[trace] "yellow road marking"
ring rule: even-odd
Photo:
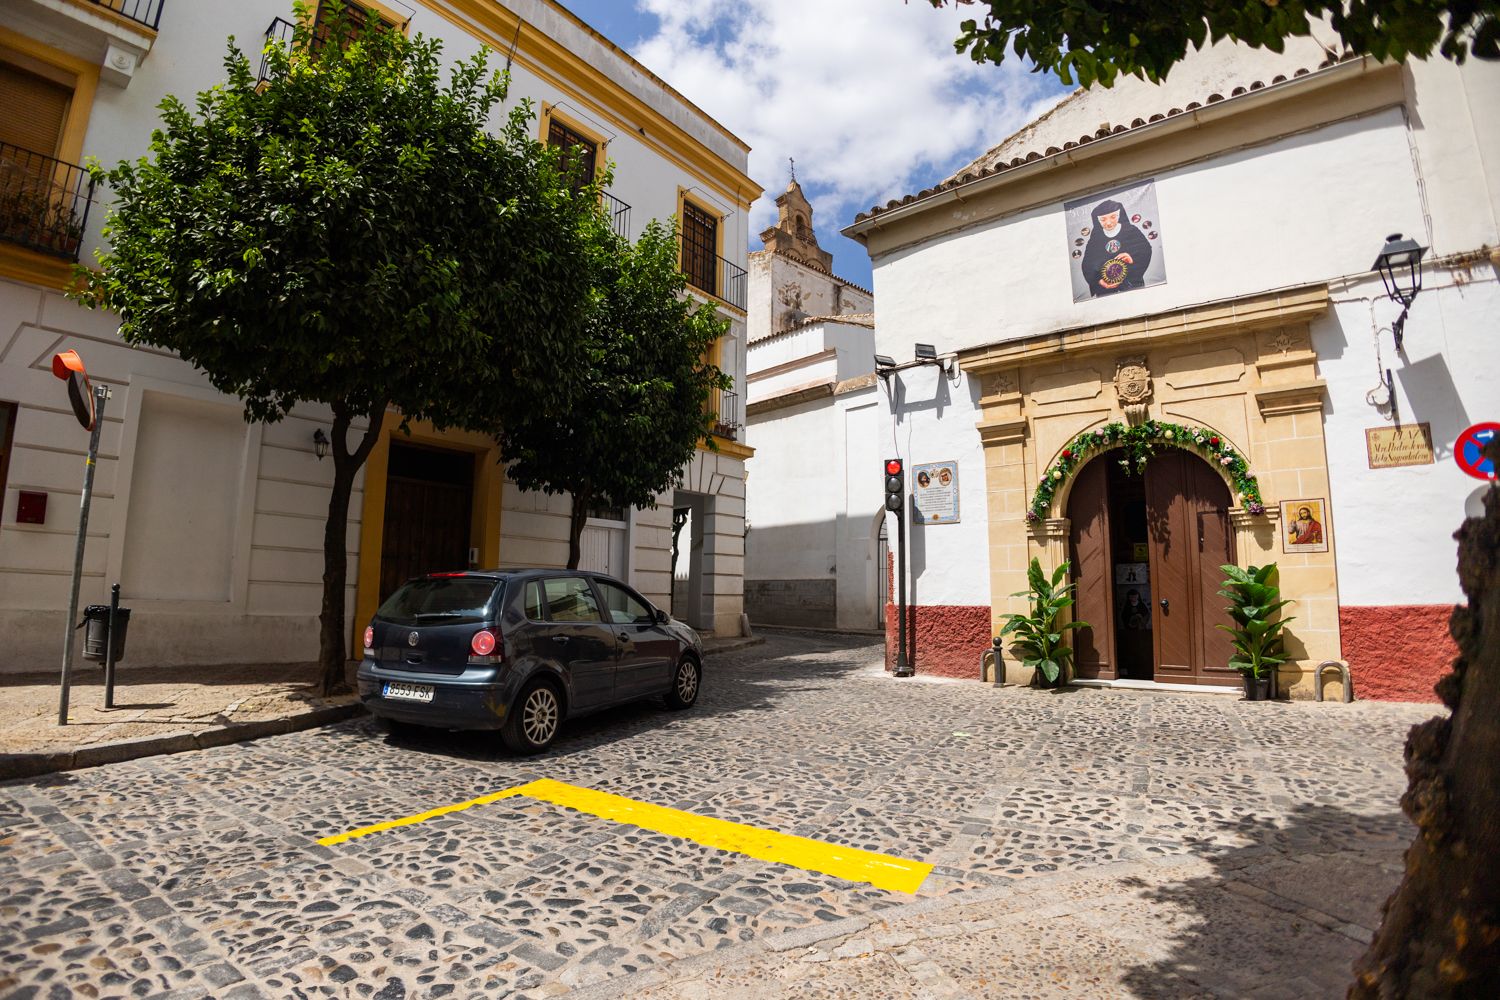
[[[783,864],[893,891],[915,893],[932,869],[931,864],[848,847],[641,802],[621,796],[544,779],[400,819],[379,823],[320,839],[317,843],[330,846],[366,835],[416,823],[506,798],[522,796],[569,808],[615,822],[625,823],[713,848],[738,853],[764,861]]]

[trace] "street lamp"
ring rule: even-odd
[[[1389,298],[1403,306],[1402,312],[1392,325],[1397,352],[1401,351],[1404,331],[1404,325],[1411,305],[1420,291],[1422,281],[1420,263],[1428,248],[1421,246],[1414,240],[1405,238],[1399,233],[1391,234],[1371,268],[1380,273]]]
[[[330,441],[324,432],[321,427],[315,429],[313,439],[316,457],[320,461],[326,456],[329,447]]]

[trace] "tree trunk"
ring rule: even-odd
[[[1440,679],[1435,690],[1452,711],[1451,718],[1435,718],[1413,728],[1405,748],[1409,786],[1400,804],[1419,829],[1407,853],[1405,878],[1385,905],[1382,924],[1368,951],[1355,965],[1356,980],[1348,992],[1353,999],[1500,997],[1500,835],[1500,490],[1492,488],[1484,498],[1486,516],[1467,520],[1455,536],[1459,541],[1458,573],[1469,604],[1454,610],[1449,628],[1461,649],[1452,673]],[[1500,461],[1500,441],[1486,450]]]
[[[351,408],[335,404],[330,447],[334,463],[334,476],[325,526],[323,590],[320,620],[319,652],[320,694],[327,696],[348,692],[344,643],[347,564],[346,540],[349,502],[355,477],[367,458],[381,431],[385,407],[383,403],[371,409],[368,428],[353,452],[349,452],[347,438],[353,419]]]
[[[572,503],[569,526],[569,555],[567,568],[577,570],[581,555],[581,534],[586,522],[588,507],[593,498],[591,489],[585,486],[571,495]]]

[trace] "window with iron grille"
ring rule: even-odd
[[[573,174],[575,189],[586,185],[595,179],[597,171],[598,144],[552,116],[549,120],[547,144],[563,150],[563,169]]]
[[[684,200],[682,227],[682,269],[690,284],[702,291],[715,295],[719,294],[717,283],[717,218],[690,202]]]
[[[341,45],[358,37],[372,20],[382,29],[400,29],[398,24],[375,9],[364,6],[351,0],[344,2],[344,34],[339,40]],[[332,28],[332,10],[328,4],[319,2],[314,22],[314,46],[320,46],[328,41]]]

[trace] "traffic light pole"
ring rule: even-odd
[[[894,677],[910,677],[915,673],[907,659],[906,588],[906,509],[897,513],[898,535],[898,602],[897,606],[898,640],[897,662]],[[904,496],[902,505],[907,506]]]
[[[68,611],[61,675],[59,713],[58,724],[65,726],[68,721],[68,709],[70,689],[70,676],[73,659],[82,569],[97,455],[105,408],[111,392],[107,386],[93,386],[95,409],[86,464],[86,470],[80,508],[80,518],[75,550],[70,599]],[[105,640],[112,644],[113,635]]]

